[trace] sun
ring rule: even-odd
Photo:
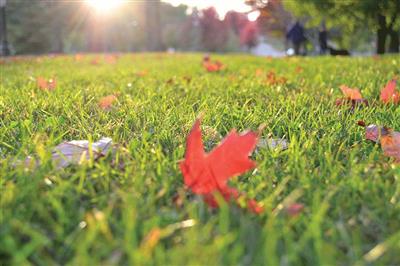
[[[119,6],[120,6],[123,1],[124,0],[86,0],[85,2],[91,7],[100,13],[108,13],[110,12]]]

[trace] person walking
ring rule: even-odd
[[[292,42],[294,50],[295,55],[300,55],[300,51],[303,43],[303,46],[305,46],[306,37],[305,36],[304,28],[298,20],[296,22],[290,29],[287,33],[286,35],[286,39],[291,42]],[[305,51],[305,47],[303,47],[304,51],[304,55],[306,53]]]
[[[325,21],[324,20],[321,24],[319,31],[319,36],[318,34],[319,39],[320,53],[322,55],[326,54],[328,50],[328,41],[327,43],[328,34],[325,23]]]

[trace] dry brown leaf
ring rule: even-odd
[[[38,77],[37,80],[37,84],[40,89],[44,91],[51,91],[55,89],[56,85],[56,79],[54,78],[46,79],[42,77]]]
[[[113,104],[117,99],[118,98],[114,95],[109,95],[104,97],[99,100],[99,107],[104,110],[110,110]]]
[[[358,88],[352,88],[348,87],[345,85],[341,85],[340,88],[342,92],[347,99],[354,100],[359,100],[363,99],[363,98]]]
[[[396,132],[392,131],[385,134],[383,134],[380,140],[381,146],[383,151],[386,156],[393,157],[395,158],[395,162],[400,163],[400,132]]]
[[[386,156],[394,158],[396,163],[400,163],[400,132],[393,131],[392,129],[385,127],[381,127],[373,124],[368,126],[365,125],[365,122],[359,120],[358,125],[365,127],[366,132],[365,134],[365,138],[376,143],[380,142],[383,151]]]
[[[141,243],[140,248],[141,252],[147,256],[149,256],[152,252],[155,247],[159,242],[162,239],[170,236],[178,230],[191,227],[195,225],[196,221],[192,219],[189,219],[184,221],[169,225],[167,227],[163,228],[156,227],[150,230],[150,231],[146,236]]]

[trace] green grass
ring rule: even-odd
[[[23,59],[1,65],[0,106],[0,265],[45,265],[59,264],[82,265],[239,265],[400,265],[400,167],[383,155],[380,147],[364,140],[364,130],[355,123],[359,120],[400,129],[400,107],[382,105],[378,102],[380,90],[392,76],[400,74],[400,57],[364,58],[295,58],[269,59],[238,55],[212,56],[226,64],[228,68],[220,73],[206,73],[201,66],[201,54],[135,54],[122,56],[116,64],[91,65],[88,58],[76,63],[71,57]],[[231,184],[264,204],[266,211],[258,216],[233,204],[224,204],[219,210],[210,210],[204,202],[184,188],[183,179],[177,164],[184,154],[185,136],[200,112],[204,113],[203,125],[216,129],[223,137],[231,128],[256,130],[261,123],[267,124],[262,136],[285,137],[291,143],[286,151],[264,149],[253,156],[258,165],[257,170],[232,179]],[[56,169],[49,158],[51,148],[65,140],[82,139],[98,140],[101,136],[108,136],[121,146],[117,154],[117,162],[110,156],[63,169]],[[333,102],[342,95],[338,87],[342,84],[359,88],[371,106],[350,113],[347,107],[337,108]],[[288,79],[287,85],[270,86],[254,74],[257,68],[272,70]],[[58,86],[54,92],[39,91],[33,78],[38,76],[57,77]],[[305,204],[305,210],[297,217],[289,217],[278,207],[286,201],[296,201]],[[43,163],[33,171],[13,164],[31,154],[38,156]],[[118,102],[112,111],[106,112],[97,107],[100,97],[117,93]],[[185,228],[176,224],[193,218],[196,225]],[[174,205],[176,195],[185,195],[183,206]],[[142,77],[134,74],[147,69],[148,74]],[[151,236],[156,240],[157,232],[161,232],[159,241],[151,241]],[[296,73],[298,65],[305,71]],[[190,84],[183,78],[191,76]],[[117,166],[122,161],[124,168]]]

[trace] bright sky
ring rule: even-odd
[[[203,9],[212,6],[215,8],[221,18],[223,18],[228,11],[232,10],[240,12],[244,12],[252,10],[249,6],[245,5],[244,0],[162,0],[163,2],[167,2],[172,4],[172,5],[176,6],[180,4],[184,4],[191,7],[196,7],[199,9]]]
[[[196,7],[199,9],[204,9],[212,6],[215,8],[221,18],[223,18],[227,12],[233,10],[239,12],[247,12],[251,10],[251,7],[250,7],[244,3],[244,0],[161,0],[176,6],[180,4],[184,4],[190,7]],[[119,6],[127,0],[85,0],[86,3],[100,13],[106,14],[113,10]],[[253,12],[248,14],[248,20],[255,21],[259,15],[258,11]]]

